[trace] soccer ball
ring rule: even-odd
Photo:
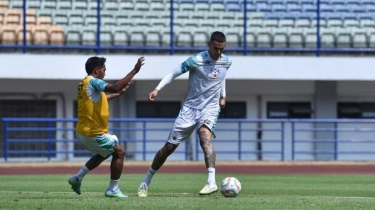
[[[225,197],[235,197],[240,193],[241,189],[241,184],[239,180],[237,178],[233,177],[226,177],[221,183],[221,194]]]

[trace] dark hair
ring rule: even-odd
[[[223,33],[219,31],[214,31],[216,32],[213,32],[211,36],[210,41],[215,41],[221,43],[226,42],[226,38],[224,34],[225,33]]]
[[[103,67],[106,61],[106,58],[102,57],[98,57],[97,56],[93,57],[90,57],[87,61],[85,65],[85,68],[88,75],[92,74],[95,68],[99,67]]]

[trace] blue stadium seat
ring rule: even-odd
[[[100,32],[100,41],[101,45],[106,46],[113,45],[112,28],[113,27],[101,27]]]
[[[320,11],[323,12],[334,12],[334,7],[331,5],[321,5],[320,7]]]
[[[364,5],[375,5],[375,1],[371,0],[361,0],[361,4]]]
[[[330,3],[332,5],[345,5],[345,0],[331,0]]]
[[[134,6],[132,2],[120,2],[119,5],[119,10],[126,11],[132,11],[134,10]]]
[[[274,4],[272,5],[271,6],[272,12],[287,12],[287,8],[286,5],[278,4]]]
[[[299,4],[302,5],[315,5],[316,1],[314,0],[299,0]]]
[[[321,37],[321,46],[324,47],[335,47],[336,45],[336,41],[335,37],[336,37],[335,29],[327,28],[322,28],[320,29]]]
[[[342,18],[340,19],[345,20],[351,20],[349,19],[353,20],[357,20],[357,15],[354,13],[340,13]]]
[[[113,28],[112,32],[113,40],[113,45],[128,45],[129,39],[129,37],[127,33],[127,30],[120,28]]]
[[[94,26],[92,27],[85,27],[81,28],[81,39],[82,45],[95,45],[96,43],[96,27]]]
[[[344,20],[343,23],[343,27],[346,28],[359,28],[360,26],[360,22],[357,20],[351,19],[347,19],[349,20]]]
[[[295,25],[295,20],[293,19],[282,19],[280,20],[279,21],[279,26],[277,27],[282,28],[293,28]]]
[[[303,30],[304,36],[304,47],[316,47],[317,45],[317,33],[315,28],[307,28]]]
[[[287,5],[287,12],[302,12],[303,10],[302,6],[300,5]]]
[[[262,3],[263,4],[257,4],[257,11],[260,12],[272,12],[272,9],[270,5]]]
[[[225,4],[225,1],[223,0],[209,0],[209,4]]]
[[[255,30],[247,30],[246,35],[246,43],[248,47],[255,47],[256,45],[256,35]]]
[[[225,4],[242,4],[243,1],[241,0],[225,0],[224,3]]]
[[[150,28],[146,30],[145,35],[145,46],[161,46],[161,40],[160,29],[158,28]]]
[[[192,0],[179,0],[179,3],[182,4],[186,3],[189,4],[193,4],[196,2]]]
[[[276,28],[272,29],[272,46],[275,47],[287,47],[288,45],[288,30],[284,28]]]
[[[366,20],[364,19],[369,20],[373,20],[374,18],[372,17],[375,17],[371,14],[363,13],[357,13],[356,16],[358,20]]]
[[[270,2],[267,0],[253,0],[253,3],[256,4],[267,4]]]
[[[368,47],[368,43],[367,30],[361,29],[352,29],[352,45],[353,47],[357,47],[361,48]]]
[[[40,9],[42,8],[41,1],[39,0],[28,0],[26,3],[27,8],[32,9]]]
[[[192,36],[193,41],[192,46],[206,46],[209,38],[208,38],[209,36],[206,31],[207,30],[201,29],[197,29],[193,31]],[[227,36],[227,43],[231,41],[231,39]],[[227,35],[229,34],[225,34]]]
[[[303,29],[301,28],[293,28],[288,31],[288,37],[289,41],[288,42],[288,46],[292,48],[295,47],[304,47],[304,42]]]
[[[105,1],[103,2],[104,4],[104,8],[102,9],[107,10],[113,10],[117,11],[119,8],[119,6],[117,2],[111,1]]]
[[[304,13],[299,13],[298,18],[299,19],[305,19],[314,20],[312,19],[316,18],[317,15],[316,12],[302,12]]]
[[[299,4],[299,0],[285,0],[285,4],[289,5],[292,4]]]
[[[320,0],[320,4],[323,5],[329,5],[330,4],[330,0]]]
[[[341,13],[321,13],[322,15],[321,17],[326,19],[329,20],[337,19],[338,20],[342,20],[342,16]]]
[[[261,28],[256,30],[255,29],[256,37],[256,46],[259,47],[271,47],[272,45],[272,33],[270,28]]]
[[[342,20],[334,19],[330,19],[328,20],[327,21],[327,27],[330,28],[341,28],[343,26],[343,22]]]
[[[375,5],[366,5],[365,7],[366,13],[370,13],[374,14],[375,12]]]
[[[358,0],[343,0],[343,3],[344,1],[346,5],[355,6],[356,5],[360,5],[360,1]]]
[[[257,10],[257,6],[253,4],[247,4],[246,6],[246,10],[249,12],[256,12]]]
[[[263,20],[259,19],[251,19],[247,21],[247,27],[254,28],[262,28],[263,26]]]
[[[265,15],[265,19],[275,19],[279,20],[277,19],[282,19],[284,15],[288,14],[287,13],[283,13],[282,12],[278,13],[266,13]]]
[[[360,23],[360,27],[363,28],[368,28],[370,29],[375,28],[375,21],[367,19],[364,19],[359,21]]]
[[[369,47],[374,48],[375,46],[375,32],[373,31],[371,32],[369,32],[368,37],[368,39]]]
[[[283,0],[269,0],[269,4],[274,5],[281,4],[279,5],[284,5],[285,3],[285,1]]]
[[[339,47],[352,47],[352,33],[351,29],[345,28],[340,28],[336,29],[336,46]]]
[[[344,13],[345,12],[351,12],[351,7],[341,4],[343,5],[335,5],[334,8],[334,12]]]
[[[145,44],[145,37],[144,33],[146,29],[144,28],[139,28],[135,27],[135,28],[130,29],[129,36],[129,44],[135,46],[144,46]]]
[[[305,12],[316,12],[317,7],[314,5],[308,4],[304,4],[306,5],[302,5],[302,11]]]
[[[298,12],[287,12],[289,13],[284,13],[282,16],[283,19],[290,19],[295,20],[299,19],[302,13]]]
[[[277,28],[279,23],[279,20],[277,19],[267,19],[263,21],[263,27],[268,28]]]
[[[87,2],[79,1],[73,1],[72,4],[72,8],[75,10],[87,10],[88,4],[87,6]]]
[[[72,10],[72,3],[70,1],[64,0],[60,0],[62,1],[57,1],[57,9],[62,10]]]
[[[43,1],[42,4],[42,9],[50,9],[55,10],[57,5],[56,1]]]
[[[241,6],[238,4],[226,4],[226,11],[233,12],[240,12],[241,10]]]
[[[355,13],[365,13],[366,11],[366,7],[361,5],[356,5],[358,6],[353,6],[351,7],[351,11]]]
[[[311,21],[307,19],[297,19],[295,22],[295,28],[310,28],[311,26]]]

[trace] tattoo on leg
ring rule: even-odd
[[[154,170],[158,170],[164,163],[168,157],[170,155],[174,152],[178,145],[175,145],[170,143],[166,143],[156,154],[153,161],[151,166]]]
[[[199,131],[200,144],[205,156],[205,163],[207,168],[211,167],[215,168],[216,154],[213,146],[211,142],[211,140],[207,135],[207,131]]]

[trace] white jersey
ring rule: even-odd
[[[228,70],[232,63],[226,55],[222,54],[219,60],[213,60],[209,55],[208,51],[204,51],[190,57],[176,68],[162,80],[156,89],[159,90],[169,83],[175,78],[189,71],[188,90],[188,94],[183,105],[196,109],[201,110],[204,108],[215,108],[219,109],[219,101],[221,96],[225,97],[225,77]]]

